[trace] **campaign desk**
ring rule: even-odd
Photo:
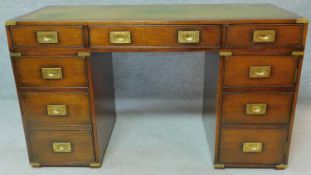
[[[308,19],[269,4],[177,5],[172,5],[72,6],[50,6],[7,21],[6,26],[8,41],[22,115],[30,162],[33,167],[46,166],[80,166],[101,167],[103,159],[116,118],[112,56],[112,52],[172,52],[195,51],[206,52],[204,78],[203,117],[210,147],[214,156],[214,168],[245,167],[285,169],[287,165],[292,130],[307,32]],[[216,59],[208,56],[208,53],[217,53]]]

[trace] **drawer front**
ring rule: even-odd
[[[89,163],[94,162],[94,156],[92,140],[92,131],[29,131],[29,138],[31,154],[31,162],[39,163],[42,165],[52,165],[54,166],[59,165],[63,166],[67,165],[74,166],[82,166],[89,165]]]
[[[89,99],[87,94],[82,94],[74,93],[70,94],[66,93],[31,93],[27,94],[21,94],[21,103],[23,111],[24,117],[28,125],[37,126],[50,125],[91,125],[91,120],[89,108]]]
[[[225,58],[224,73],[224,86],[249,87],[256,87],[286,86],[294,86],[297,66],[298,66],[298,61],[297,57],[289,56],[231,56]]]
[[[11,34],[14,47],[83,47],[84,42],[83,41],[83,30],[82,26],[47,26],[43,27],[31,26],[23,27],[19,26],[11,27]]]
[[[287,137],[287,129],[238,129],[224,128],[221,132],[221,139],[220,152],[219,159],[220,163],[227,164],[277,164],[284,163],[285,153],[285,148]]]
[[[292,101],[293,95],[292,93],[238,93],[240,94],[232,93],[223,94],[222,119],[223,124],[224,123],[280,123],[284,124],[289,123],[292,105]]]
[[[86,63],[85,58],[75,57],[21,57],[23,58],[14,59],[15,72],[17,76],[18,85],[21,87],[87,87],[86,73],[87,75],[86,67]]]
[[[291,47],[295,48],[298,47],[302,47],[303,39],[303,25],[268,25],[231,25],[226,28],[226,47],[229,48],[257,47]]]
[[[119,46],[183,46],[187,45],[200,46],[215,48],[220,46],[220,27],[216,25],[212,25],[210,26],[150,26],[146,27],[140,26],[133,26],[129,27],[123,26],[107,26],[103,27],[97,26],[90,27],[90,42],[91,47]]]

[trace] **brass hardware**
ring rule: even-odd
[[[62,79],[62,68],[41,68],[41,72],[43,80],[44,79]]]
[[[57,153],[67,153],[72,152],[71,143],[69,142],[54,142],[52,143],[53,149],[53,151]]]
[[[287,168],[288,166],[285,164],[280,164],[276,165],[275,169],[278,170],[283,170]]]
[[[254,30],[253,38],[253,42],[256,43],[268,43],[275,42],[275,38],[276,32],[275,30]]]
[[[30,165],[35,168],[42,166],[39,164],[41,163],[34,162],[30,162]]]
[[[271,75],[271,66],[250,66],[249,74],[249,78],[269,78]]]
[[[10,57],[21,57],[21,53],[19,52],[10,52]]]
[[[102,164],[101,163],[93,162],[89,164],[89,167],[94,168],[98,168],[102,166]]]
[[[225,167],[225,165],[223,164],[214,164],[214,168],[217,169],[224,169]]]
[[[302,51],[293,51],[292,54],[292,56],[303,56],[304,54],[304,52]]]
[[[47,112],[49,116],[66,116],[67,114],[67,106],[65,105],[47,105]]]
[[[200,41],[200,31],[178,31],[178,43],[199,43]]]
[[[244,143],[243,144],[243,152],[246,153],[255,153],[262,152],[262,147],[263,143],[259,142],[246,142]]]
[[[12,20],[9,20],[5,22],[5,26],[15,26],[16,25],[16,21]]]
[[[219,56],[232,56],[232,52],[226,51],[220,51],[219,54]]]
[[[37,31],[36,33],[37,39],[37,43],[42,44],[57,44],[58,42],[58,33],[55,31]]]
[[[81,57],[89,57],[90,56],[90,52],[78,52],[78,56]]]
[[[262,115],[266,114],[267,104],[246,104],[246,114],[253,115]]]
[[[310,22],[309,21],[307,17],[304,17],[297,19],[296,22],[297,23],[305,24]]]
[[[110,39],[110,43],[119,44],[126,44],[131,43],[131,32],[129,31],[113,31],[109,33]]]

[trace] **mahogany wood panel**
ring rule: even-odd
[[[14,47],[83,47],[83,30],[82,26],[27,26],[23,27],[19,26],[13,26],[15,27],[11,27],[11,34]],[[41,44],[37,43],[37,38],[35,33],[39,31],[56,31],[58,34],[58,43],[52,44]]]
[[[86,125],[91,125],[90,108],[89,99],[88,94],[74,93],[29,93],[25,94],[21,94],[21,102],[23,110],[23,115],[28,125],[33,126],[63,126]],[[52,116],[48,115],[47,110],[47,105],[66,105],[67,111],[67,115],[61,116]]]
[[[88,166],[90,162],[94,162],[94,157],[92,137],[92,132],[88,131],[64,131],[66,130],[61,131],[57,130],[53,131],[39,131],[33,130],[29,132],[29,139],[32,157],[31,162],[39,163],[44,166],[67,166],[65,165],[74,166]],[[53,150],[52,143],[55,142],[70,142],[72,147],[72,152],[60,153],[59,152],[55,153]]]
[[[303,44],[303,25],[299,24],[291,25],[278,25],[270,24],[272,25],[266,24],[259,24],[255,25],[229,25],[226,29],[226,44],[225,44],[227,48],[238,48],[257,47],[259,48],[264,47],[286,47],[301,48]],[[271,43],[253,43],[253,36],[254,30],[276,30],[275,42]]]
[[[284,162],[285,152],[285,145],[287,138],[287,133],[288,133],[287,129],[237,129],[223,128],[221,131],[221,139],[219,159],[220,163],[229,164],[231,163],[236,164],[280,164]],[[244,153],[242,147],[244,142],[262,142],[263,144],[262,152],[254,153]]]
[[[222,114],[221,118],[223,123],[243,123],[264,124],[288,124],[290,120],[291,112],[291,107],[292,103],[293,93],[225,93],[223,95],[223,99]],[[266,114],[257,115],[251,114],[246,114],[246,104],[267,104]]]
[[[282,86],[294,86],[295,82],[296,70],[298,65],[298,61],[297,57],[289,56],[234,56],[230,57],[225,57],[224,80],[224,86],[241,87],[249,87]],[[250,70],[250,66],[271,66],[271,76],[266,78],[250,78],[249,75]]]
[[[218,53],[213,52],[215,53],[205,53],[204,76],[203,99],[203,107],[202,111],[203,123],[209,147],[210,153],[213,159],[213,160],[217,157],[214,150],[218,150],[218,140],[216,140],[218,137],[218,132],[215,130],[218,130],[217,121],[218,118],[214,117],[217,112],[218,93],[221,92],[218,82],[219,74],[222,67],[221,60],[219,57]]]
[[[155,26],[149,26],[144,25],[140,26],[90,26],[90,43],[91,47],[117,46],[125,47],[128,46],[183,46],[187,45],[192,46],[203,46],[215,48],[220,47],[220,26],[214,25],[200,25],[186,26],[188,25],[180,26],[169,25]],[[178,31],[188,31],[191,30],[195,30],[200,31],[200,42],[197,44],[182,44],[178,43]],[[109,31],[131,31],[131,38],[132,42],[129,44],[111,44],[109,40]]]
[[[92,109],[94,137],[95,142],[97,143],[96,148],[96,162],[102,162],[104,154],[105,154],[109,141],[116,119],[115,99],[113,70],[112,53],[93,53],[88,59],[89,73],[89,77],[92,88],[90,88],[90,96],[92,104]]]
[[[17,75],[19,87],[87,87],[87,74],[85,58],[79,57],[63,57],[65,56],[58,57],[56,56],[52,57],[48,57],[41,56],[37,57],[26,57],[18,58],[13,60]],[[41,71],[41,68],[62,68],[62,79],[43,79]]]

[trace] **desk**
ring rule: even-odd
[[[214,58],[207,55],[205,61],[203,109],[203,117],[208,135],[208,140],[214,156],[214,168],[247,167],[285,169],[288,162],[289,149],[307,31],[308,20],[300,16],[274,6],[265,4],[246,4],[224,5],[139,5],[117,6],[50,6],[7,21],[6,26],[8,41],[22,115],[30,163],[33,167],[46,166],[81,166],[100,167],[103,159],[116,118],[112,58],[112,52],[152,52],[193,51],[216,52],[218,56]],[[208,115],[215,112],[216,116]]]

